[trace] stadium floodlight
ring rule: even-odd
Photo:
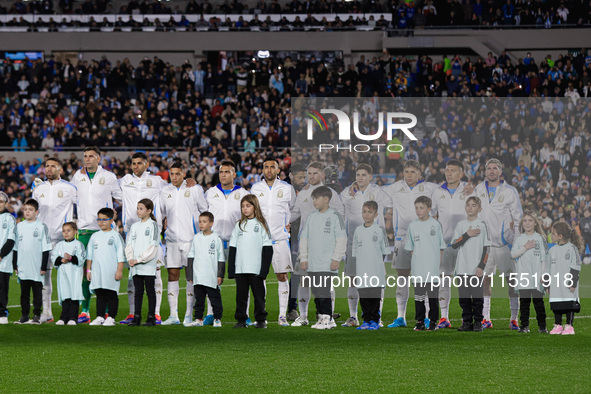
[[[265,59],[270,57],[270,51],[266,50],[259,50],[257,53],[257,57],[259,57],[261,59]]]

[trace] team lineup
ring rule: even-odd
[[[463,164],[456,160],[447,161],[443,185],[422,181],[419,163],[410,159],[404,164],[403,179],[381,187],[373,183],[373,168],[366,163],[356,166],[355,182],[340,193],[324,185],[324,164],[292,165],[289,184],[279,179],[279,163],[270,157],[263,162],[263,178],[248,191],[234,184],[237,169],[232,161],[222,161],[218,167],[220,183],[206,191],[189,178],[180,162],[169,167],[171,184],[147,171],[148,159],[142,152],[132,155],[132,173],[120,179],[100,166],[100,149],[90,146],[84,150],[84,165],[68,183],[60,177],[63,163],[52,157],[44,164],[46,180],[36,184],[31,198],[23,206],[25,220],[17,224],[7,209],[8,195],[0,192],[0,324],[7,324],[8,287],[11,273],[17,273],[21,289],[21,317],[15,324],[37,324],[54,321],[51,308],[52,292],[51,270],[56,269],[58,298],[63,310],[56,325],[83,324],[110,326],[117,325],[118,295],[124,267],[129,267],[128,296],[130,312],[120,324],[141,325],[144,291],[149,302],[145,325],[222,326],[223,307],[220,287],[226,278],[236,280],[235,327],[267,327],[266,280],[272,266],[278,282],[279,314],[276,321],[282,326],[309,326],[308,307],[314,295],[317,320],[312,329],[335,329],[335,278],[341,268],[348,281],[348,318],[342,326],[374,331],[383,326],[384,289],[391,287],[384,263],[390,261],[397,274],[396,291],[397,317],[387,328],[407,327],[407,306],[412,283],[414,291],[416,331],[451,328],[449,313],[452,286],[458,289],[462,323],[458,331],[480,331],[493,327],[490,314],[492,290],[500,280],[508,290],[511,329],[529,333],[530,305],[533,301],[539,333],[574,335],[573,318],[580,311],[579,285],[581,238],[565,221],[553,224],[551,249],[535,212],[523,212],[517,191],[502,179],[502,162],[492,158],[485,164],[486,180],[476,185],[464,182]],[[167,268],[169,317],[163,321],[160,311],[163,288],[160,269]],[[178,315],[179,275],[184,268],[187,282],[185,314]],[[115,203],[120,203],[125,240],[113,227]],[[552,329],[546,329],[545,292],[555,319]],[[96,295],[96,317],[91,320],[90,303],[92,293]],[[254,303],[254,315],[248,315],[251,293]],[[30,292],[33,296],[33,315],[31,319]],[[363,311],[359,320],[358,305]]]

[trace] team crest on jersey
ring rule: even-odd
[[[425,185],[421,184],[419,186],[419,191],[422,192],[425,190],[424,186]]]
[[[565,260],[569,260],[570,258],[570,251],[567,251],[565,255]]]
[[[436,231],[434,227],[435,226],[431,226],[430,234],[431,236],[435,236],[436,235]]]
[[[151,188],[152,186],[152,180],[147,180],[146,185],[146,187]]]
[[[259,224],[256,224],[254,228],[254,232],[257,233],[260,231]]]
[[[105,185],[105,178],[103,177],[101,177],[99,181],[100,186],[101,185]]]
[[[110,237],[108,243],[109,247],[110,246],[114,245],[114,238],[112,237]]]
[[[190,191],[191,190],[187,189],[184,194],[185,199],[186,198],[190,197]]]
[[[59,198],[63,198],[63,191],[61,190],[59,190],[57,194],[58,199]]]
[[[210,249],[213,250],[215,249],[215,243],[213,240],[210,245]]]
[[[278,199],[279,198],[282,198],[283,196],[283,191],[281,190],[279,190],[277,194]]]
[[[39,232],[37,228],[36,228],[33,234],[33,237],[37,238],[39,236]]]
[[[464,194],[460,194],[460,200],[464,200],[466,197]]]
[[[145,232],[145,236],[149,236],[150,234],[150,229],[148,228],[146,228]]]
[[[373,242],[377,242],[378,238],[378,236],[376,232],[375,233],[374,231],[373,236],[372,238]]]
[[[375,201],[375,195],[372,193],[370,193],[369,196],[369,201]]]
[[[504,201],[504,197],[505,196],[501,195],[498,200],[499,202],[503,202]]]
[[[234,196],[235,201],[236,200],[240,200],[240,193],[236,193]]]
[[[540,251],[540,246],[539,241],[536,241],[535,244],[535,249],[536,251]]]
[[[8,225],[6,221],[4,221],[2,227],[3,229],[7,229]]]

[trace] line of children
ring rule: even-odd
[[[457,331],[471,331],[482,332],[483,307],[484,303],[483,284],[483,277],[489,249],[491,244],[486,225],[477,215],[481,210],[481,200],[474,196],[468,198],[465,205],[467,219],[459,222],[454,231],[452,248],[459,249],[456,262],[455,275],[462,277],[461,285],[458,289],[460,306],[462,310],[462,323]]]
[[[154,205],[151,199],[141,199],[137,205],[137,215],[140,221],[133,223],[127,235],[127,240],[125,249],[125,253],[134,285],[135,291],[134,299],[135,313],[133,319],[128,326],[139,326],[142,318],[141,314],[144,291],[144,287],[147,294],[148,300],[148,317],[145,326],[156,326],[156,320],[155,314],[156,304],[156,292],[155,287],[157,263],[159,247],[159,236],[160,234],[157,222],[153,213]]]
[[[62,234],[64,239],[56,244],[52,251],[51,258],[57,270],[57,278],[58,298],[59,302],[62,307],[60,318],[55,325],[76,325],[78,316],[79,304],[84,298],[82,286],[82,282],[86,260],[86,251],[84,245],[74,237],[78,231],[77,226],[74,222],[67,222],[62,225]]]
[[[539,333],[548,333],[546,326],[546,314],[544,302],[544,287],[542,281],[543,275],[547,274],[548,266],[547,262],[548,258],[548,248],[542,226],[537,217],[532,211],[525,211],[519,225],[520,234],[514,242],[511,252],[511,257],[516,260],[517,285],[516,287],[520,300],[520,315],[521,324],[519,330],[520,333],[530,333],[529,327],[530,307],[533,300],[536,316],[538,324]]]
[[[192,323],[184,324],[186,326],[199,327],[204,325],[203,317],[204,313],[206,296],[208,297],[211,303],[213,311],[213,327],[222,327],[221,320],[223,313],[223,309],[220,286],[223,282],[225,271],[225,258],[223,242],[218,234],[212,231],[214,221],[214,217],[212,213],[206,211],[200,214],[199,219],[199,224],[200,232],[194,236],[188,256],[187,277],[192,278],[192,282],[195,296],[194,315],[195,320]]]

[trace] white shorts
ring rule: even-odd
[[[491,246],[487,262],[484,271],[486,275],[495,274],[498,266],[499,273],[506,275],[513,272],[516,272],[516,268],[515,261],[511,258],[510,251],[508,246],[497,247]]]
[[[447,247],[443,252],[443,256],[442,260],[440,264],[440,273],[443,275],[451,276],[454,272],[456,265],[456,261],[459,249],[454,249],[451,247]]]
[[[400,269],[404,269],[411,270],[411,262],[412,256],[411,252],[404,249],[405,243],[405,239],[401,240],[395,240],[394,252],[393,257],[392,268]]]
[[[168,242],[166,245],[166,249],[167,253],[166,258],[166,268],[180,269],[187,266],[188,254],[190,250],[191,243],[174,243]]]
[[[292,260],[291,255],[291,251],[288,240],[281,240],[283,241],[278,241],[273,244],[273,249],[272,266],[275,273],[284,273],[293,272]]]

